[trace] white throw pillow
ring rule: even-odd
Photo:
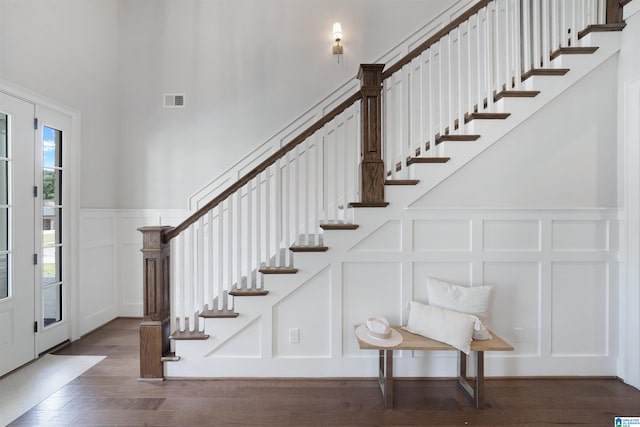
[[[478,340],[487,340],[492,338],[486,326],[489,319],[489,310],[491,295],[493,290],[493,286],[476,286],[470,287],[457,285],[444,281],[429,277],[427,277],[427,285],[428,301],[430,305],[469,314],[476,316],[480,319],[481,325],[479,329],[474,331],[473,339]]]
[[[468,355],[471,351],[470,346],[472,339],[473,330],[476,323],[480,323],[477,317],[463,313],[424,304],[411,300],[407,326],[403,328],[412,333],[424,336],[450,345],[462,351]]]

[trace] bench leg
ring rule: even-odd
[[[393,350],[379,350],[379,375],[378,379],[383,399],[384,407],[387,408],[392,408],[394,403],[393,376]]]
[[[476,351],[476,374],[473,388],[469,383],[467,377],[467,357],[465,353],[459,351],[459,376],[458,381],[460,385],[474,403],[477,409],[484,409],[484,351]]]

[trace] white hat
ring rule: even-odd
[[[356,336],[362,341],[368,344],[381,347],[394,347],[402,343],[403,339],[402,335],[397,330],[390,328],[388,321],[384,318],[369,318],[366,323],[362,324],[355,329]]]

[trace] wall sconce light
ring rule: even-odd
[[[337,22],[333,24],[333,37],[336,43],[332,47],[333,54],[338,55],[342,55],[343,53],[343,47],[340,43],[342,39],[343,35],[341,24]],[[339,56],[338,56],[338,63],[340,58]]]

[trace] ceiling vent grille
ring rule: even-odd
[[[163,96],[163,104],[164,108],[184,108],[185,104],[185,93],[174,93],[170,94],[166,92]]]

